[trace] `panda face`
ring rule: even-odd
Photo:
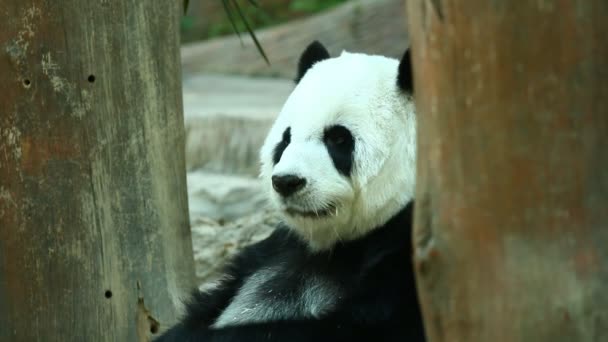
[[[261,175],[273,205],[279,210],[287,224],[304,238],[313,250],[328,250],[338,241],[355,239],[386,222],[413,198],[415,171],[415,122],[414,107],[403,78],[399,61],[383,57],[343,52],[338,58],[331,58],[320,44],[314,43],[302,54],[297,86],[289,97],[266,139],[261,151],[262,170]]]

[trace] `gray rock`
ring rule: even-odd
[[[237,176],[226,174],[218,174],[202,171],[188,173],[187,177],[189,204],[191,221],[195,223],[198,218],[209,219],[220,223],[232,221],[236,219],[250,215],[265,209],[267,206],[267,200],[266,193],[262,190],[260,180],[256,178]]]
[[[274,229],[279,221],[278,216],[273,211],[267,210],[263,210],[259,212],[242,218],[229,223],[223,226],[214,221],[200,217],[192,222],[192,234],[196,273],[197,279],[202,286],[207,286],[220,278],[222,269],[226,265],[227,261],[240,250],[246,246],[259,241],[268,236]]]
[[[200,284],[208,286],[220,277],[222,268],[231,257],[244,247],[250,244],[261,240],[270,234],[279,221],[276,213],[268,207],[267,198],[261,187],[260,179],[251,177],[226,174],[217,174],[200,170],[195,172],[191,172],[187,174],[191,228],[197,280]]]

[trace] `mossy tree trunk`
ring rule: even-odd
[[[604,0],[552,1],[440,1],[410,0],[407,7],[412,46],[419,125],[417,208],[415,220],[415,264],[429,341],[608,341],[608,146],[608,2]]]
[[[184,138],[180,75],[178,24],[181,1],[155,1],[5,0],[0,7],[0,157],[0,341],[147,341],[162,324],[175,320],[180,298],[185,290],[193,286],[193,261],[188,219],[183,142]]]

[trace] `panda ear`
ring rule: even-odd
[[[316,63],[323,60],[330,58],[329,52],[327,50],[320,42],[314,41],[305,49],[300,58],[298,65],[298,73],[295,81],[296,85],[300,81],[307,71],[310,68]]]
[[[398,69],[397,84],[400,89],[409,94],[413,94],[413,77],[410,53],[410,49],[407,49],[404,54],[400,61]]]

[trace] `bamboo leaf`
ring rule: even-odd
[[[262,56],[267,64],[267,65],[271,65],[270,64],[269,60],[266,54],[258,40],[255,34],[249,24],[245,16],[242,11],[240,6],[237,0],[233,0],[233,3],[239,15],[249,34],[253,40],[259,52]]]
[[[258,51],[268,65],[270,65],[270,62],[266,54],[258,40],[243,11],[237,0],[221,0],[225,12],[232,28],[239,38],[242,46],[245,46],[240,32],[237,25],[235,11],[237,12],[239,17],[253,41]],[[256,9],[261,10],[258,0],[247,0],[247,3],[255,7]],[[187,12],[190,0],[183,0],[184,14]],[[207,0],[198,0],[201,1],[209,1]]]
[[[233,29],[237,35],[240,41],[242,47],[244,44],[240,33],[237,27],[234,16],[231,6],[230,0],[222,0],[222,4],[224,8],[226,14],[228,18]]]

